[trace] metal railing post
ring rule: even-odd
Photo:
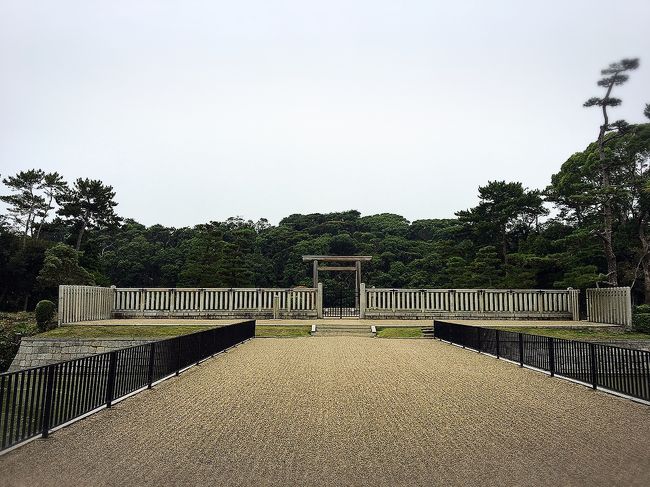
[[[524,356],[523,335],[522,333],[518,333],[519,347],[519,363],[520,367],[523,367],[524,363]]]
[[[56,364],[52,364],[47,367],[47,378],[42,422],[42,438],[48,438],[51,420],[54,386],[56,371]]]
[[[500,357],[500,330],[496,330],[496,338],[495,336],[496,342],[496,358],[499,359]]]
[[[549,337],[548,340],[549,367],[550,375],[553,378],[555,374],[555,354],[554,341],[553,337]]]
[[[597,389],[598,378],[597,375],[597,367],[596,348],[596,344],[590,342],[589,346],[590,356],[590,361],[592,380],[592,388]]]
[[[150,345],[150,353],[148,369],[148,389],[152,389],[153,378],[153,374],[155,354],[156,343],[154,342],[153,341]]]
[[[181,359],[181,337],[177,338],[176,355],[176,371],[174,375],[179,376],[181,365],[180,367]]]
[[[107,381],[106,392],[106,407],[109,408],[111,407],[114,396],[116,377],[117,351],[112,351],[114,352],[110,352],[109,359],[109,368]]]

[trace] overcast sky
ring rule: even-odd
[[[387,212],[402,214],[410,220],[452,216],[454,211],[476,205],[478,186],[495,179],[517,180],[532,188],[543,188],[565,160],[595,138],[600,120],[597,110],[581,108],[585,98],[602,94],[596,83],[601,68],[623,57],[641,57],[641,66],[616,94],[624,100],[613,116],[641,123],[644,103],[650,102],[650,2],[646,0],[480,1],[272,1],[0,0],[0,173],[4,176],[33,167],[62,173],[69,181],[81,176],[100,179],[116,188],[119,214],[149,224],[185,226],[237,215],[252,219],[264,217],[275,223],[288,214],[358,209],[364,214]]]

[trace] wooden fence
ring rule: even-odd
[[[629,329],[632,324],[631,287],[614,287],[612,288],[607,288],[587,289],[586,293],[587,303],[587,317],[588,321],[599,323],[604,323],[624,326]]]
[[[58,321],[59,325],[68,323],[72,323],[82,321],[89,321],[110,319],[113,308],[113,288],[91,286],[69,285],[59,285],[58,310]]]
[[[203,317],[278,318],[300,318],[317,317],[317,289],[307,288],[292,288],[288,289],[268,288],[151,288],[115,288],[114,293],[114,301],[113,316],[117,318],[144,317]]]
[[[59,298],[59,324],[114,318],[163,317],[193,318],[322,318],[323,290],[320,284],[317,289],[309,288],[204,288],[106,288],[87,286],[61,286]],[[579,319],[579,290],[489,290],[449,289],[382,289],[368,288],[362,283],[359,303],[359,314],[361,318],[377,319],[388,318],[421,319],[446,318],[503,319]],[[597,308],[601,314],[616,314],[611,310],[606,310],[608,304],[599,299]]]
[[[465,289],[380,289],[362,287],[362,317],[369,318],[488,318],[533,319],[562,319],[579,320],[579,290],[487,290]]]

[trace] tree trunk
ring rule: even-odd
[[[602,175],[602,188],[605,192],[602,206],[603,212],[603,230],[602,235],[604,248],[604,252],[607,264],[607,282],[613,286],[617,286],[618,282],[617,261],[613,246],[613,211],[611,199],[609,191],[611,187],[610,172],[605,152],[605,137],[609,127],[607,108],[607,101],[608,101],[617,76],[616,73],[612,78],[602,104],[603,124],[599,127],[598,146],[599,159]]]
[[[603,240],[604,252],[607,264],[607,280],[610,285],[614,286],[618,286],[618,281],[617,260],[613,245],[613,214],[611,202],[609,202],[609,196],[608,199],[603,205],[603,221],[604,225],[603,234]]]
[[[50,196],[49,199],[47,206],[47,210],[45,210],[45,211],[37,229],[36,235],[35,237],[38,241],[42,229],[49,212],[50,209],[52,209],[52,204],[53,196]]]
[[[646,237],[645,231],[646,219],[647,218],[643,217],[639,220],[638,235],[640,241],[643,254],[641,265],[643,271],[644,283],[644,303],[650,304],[650,243]]]
[[[502,231],[502,249],[504,265],[504,273],[507,278],[508,275],[508,261],[507,240],[507,234],[505,228]]]
[[[23,311],[27,312],[28,310],[28,306],[30,295],[29,293],[25,295],[23,310]]]
[[[79,232],[76,244],[76,250],[79,251],[80,249],[81,244],[83,235],[85,230],[85,225],[82,225],[79,231]]]
[[[650,259],[646,258],[645,257],[642,263],[642,266],[644,278],[644,304],[650,304]]]

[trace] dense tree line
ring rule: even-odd
[[[606,67],[598,84],[606,90],[604,96],[589,99],[584,106],[600,106],[604,117],[596,141],[564,162],[546,189],[531,191],[518,182],[491,181],[478,189],[478,205],[456,213],[456,218],[409,221],[396,214],[361,215],[355,210],[328,214],[290,215],[273,226],[264,219],[256,222],[235,218],[198,225],[192,228],[173,228],[157,225],[147,227],[134,220],[118,217],[114,189],[98,180],[78,179],[70,185],[58,174],[31,169],[4,178],[5,192],[0,198],[8,208],[0,218],[0,309],[29,309],[39,298],[56,296],[56,286],[70,283],[145,287],[164,286],[227,287],[311,285],[311,269],[301,261],[302,254],[366,254],[375,257],[364,269],[365,284],[378,287],[505,288],[582,288],[598,285],[632,285],[638,300],[650,300],[650,124],[631,125],[621,120],[610,123],[607,108],[621,103],[612,96],[613,88],[627,81],[626,72],[635,69],[639,60],[624,60]],[[650,104],[643,113],[650,119]]]

